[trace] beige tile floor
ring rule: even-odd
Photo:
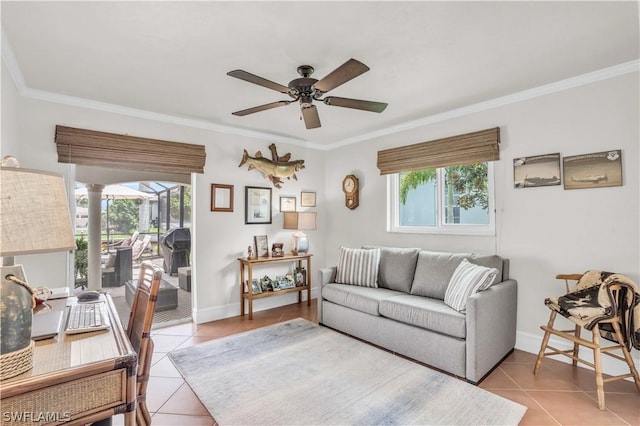
[[[536,356],[526,352],[516,350],[478,386],[484,389],[527,406],[528,410],[521,425],[640,425],[640,395],[632,382],[622,381],[613,382],[605,385],[607,410],[598,410],[594,374],[587,369],[573,368],[568,364],[545,358],[538,376],[533,376],[532,371]],[[300,317],[317,322],[316,302],[312,300],[312,307],[302,303],[254,313],[254,318],[251,322],[245,317],[237,317],[198,325],[189,323],[153,330],[153,339],[155,344],[154,361],[147,393],[147,399],[154,426],[175,425],[216,425],[215,421],[188,386],[167,356],[170,351],[248,330]],[[113,425],[119,425],[123,423],[121,415],[113,418]]]

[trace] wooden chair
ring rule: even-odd
[[[136,422],[141,425],[151,425],[151,418],[146,403],[146,391],[152,359],[154,345],[151,339],[150,334],[157,298],[162,276],[162,269],[154,265],[149,261],[143,261],[140,266],[138,283],[132,303],[127,330],[127,334],[133,347],[137,351],[138,357],[137,384],[137,399]]]
[[[620,282],[612,281],[608,283],[606,281],[599,285],[604,286],[602,294],[608,294],[611,304],[611,310],[607,310],[606,318],[585,324],[584,318],[589,314],[580,312],[580,307],[574,307],[569,310],[559,308],[558,304],[550,303],[551,299],[547,299],[545,303],[551,310],[549,322],[540,328],[545,332],[539,353],[534,368],[534,376],[539,370],[544,356],[562,355],[572,359],[572,366],[576,367],[579,362],[593,368],[595,372],[599,408],[604,411],[605,405],[604,383],[632,377],[639,392],[640,390],[640,379],[629,351],[629,339],[623,330],[627,330],[629,326],[630,310],[633,306],[628,306],[628,296],[637,301],[637,297],[632,290]],[[603,379],[601,355],[607,355],[618,360],[625,361],[628,365],[630,373]],[[558,313],[562,315],[576,324],[574,329],[566,330],[559,330],[554,328],[554,322]],[[573,348],[566,350],[558,349],[549,344],[551,334],[573,342]],[[569,289],[569,281],[579,282],[584,274],[560,274],[555,278],[565,280],[566,296],[577,291]],[[579,346],[585,346],[593,351],[593,363],[579,357]],[[607,346],[603,346],[601,342],[601,334],[604,330],[608,330],[607,341],[615,339],[617,344]],[[580,334],[583,327],[591,327],[591,340],[583,339]],[[618,353],[611,353],[618,350],[622,351],[622,356]]]

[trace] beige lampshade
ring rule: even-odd
[[[283,229],[306,230],[316,230],[316,212],[284,212],[284,220]]]
[[[0,257],[7,257],[28,254],[74,250],[76,246],[64,181],[61,175],[15,167],[1,167],[0,175]]]

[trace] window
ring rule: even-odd
[[[493,167],[491,163],[484,162],[475,164],[399,173],[388,175],[389,199],[388,230],[392,232],[425,233],[476,235],[494,235]]]

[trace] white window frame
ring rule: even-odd
[[[437,198],[436,226],[401,226],[399,223],[399,173],[387,175],[387,204],[388,208],[387,221],[387,231],[395,233],[433,234],[456,235],[470,235],[495,236],[495,186],[493,162],[488,162],[487,174],[488,184],[488,201],[489,223],[477,225],[469,224],[449,224],[445,223],[444,212],[445,207],[444,202],[444,168],[437,168]]]

